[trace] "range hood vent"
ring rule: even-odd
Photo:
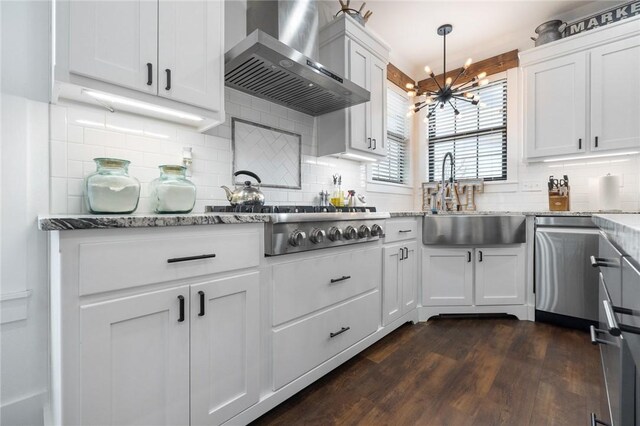
[[[300,17],[300,10],[295,8],[304,5],[305,15],[317,19],[316,4],[312,1],[299,1],[293,3],[287,0],[252,2],[248,3],[247,16],[248,30],[257,25],[250,35],[225,54],[225,84],[229,87],[313,116],[325,114],[369,101],[371,96],[368,91],[324,67],[315,60],[301,53],[270,34],[293,41],[290,36],[283,36],[277,28],[285,28],[284,33],[292,33],[291,26],[309,25],[294,32],[299,36],[305,30],[317,31],[317,25],[296,21],[289,25],[290,15]],[[317,37],[312,34],[305,40],[295,40],[295,45],[306,46],[305,50],[312,54],[317,50],[313,45]]]

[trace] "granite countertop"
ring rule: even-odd
[[[38,223],[40,230],[49,231],[92,229],[119,228],[157,227],[176,226],[204,225],[227,224],[258,223],[270,221],[270,214],[251,214],[197,213],[176,215],[167,214],[163,215],[153,214],[111,215],[69,215],[39,216]]]
[[[640,262],[640,214],[597,214],[593,216],[593,222],[606,233],[609,238],[624,252],[633,258],[636,262]]]

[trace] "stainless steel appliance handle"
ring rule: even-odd
[[[604,426],[611,426],[610,424],[598,419],[595,413],[591,413],[590,417],[591,421],[591,426],[603,425]]]
[[[595,345],[600,344],[609,345],[612,343],[605,340],[599,339],[597,337],[597,333],[601,333],[606,332],[605,330],[597,329],[592,325],[590,327],[590,339],[592,344]]]
[[[602,258],[593,256],[590,256],[590,260],[591,266],[596,267],[612,267],[616,266],[615,261],[611,259]]]
[[[611,335],[616,336],[621,336],[621,331],[615,318],[614,312],[611,304],[607,299],[602,301],[603,304],[608,330]]]

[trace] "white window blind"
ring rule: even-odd
[[[409,147],[410,127],[406,115],[408,109],[409,103],[408,99],[404,96],[389,88],[387,90],[387,138],[386,142],[387,150],[387,157],[372,165],[372,180],[382,182],[401,184],[408,184],[409,160]]]
[[[429,120],[428,135],[428,165],[429,181],[441,180],[441,171],[442,159],[447,152],[451,152],[455,159],[455,179],[468,178],[480,178],[486,181],[506,180],[507,176],[507,80],[501,79],[471,92],[479,96],[481,101],[485,106],[479,107],[462,100],[452,100],[453,105],[461,112],[457,117],[449,104],[442,109],[437,107]]]

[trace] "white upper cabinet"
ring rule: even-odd
[[[320,30],[320,61],[323,65],[369,91],[371,101],[342,110],[322,115],[317,118],[318,139],[323,142],[318,145],[318,156],[331,155],[351,154],[353,158],[363,158],[377,159],[386,156],[386,103],[387,69],[389,47],[364,29],[349,16],[345,15],[336,19]]]
[[[158,23],[158,3],[150,1],[71,1],[70,6],[69,47],[69,72],[94,78],[133,89],[155,94],[157,89],[157,78],[156,80],[158,47],[157,29]]]
[[[591,50],[591,133],[590,146],[593,151],[640,147],[640,84],[639,75],[640,69],[640,35],[632,38],[609,44]]]
[[[520,53],[524,84],[524,139],[526,159],[534,161],[558,156],[635,148],[640,148],[640,88],[638,73],[640,66],[640,18],[635,17],[576,35]]]
[[[159,11],[158,54],[160,82],[158,92],[160,96],[212,110],[222,110],[222,103],[224,54],[221,28],[224,24],[223,1],[177,1],[159,0]]]
[[[524,73],[526,86],[525,129],[527,140],[527,153],[529,158],[569,154],[584,151],[586,143],[585,136],[586,96],[586,55],[583,51],[576,54],[563,57],[526,68]]]
[[[224,122],[224,1],[216,0],[171,1],[166,0],[81,1],[71,0],[55,0],[54,15],[56,38],[52,103],[61,98],[92,104],[178,122],[203,131]],[[83,90],[90,89],[103,94],[102,100],[97,102]]]

